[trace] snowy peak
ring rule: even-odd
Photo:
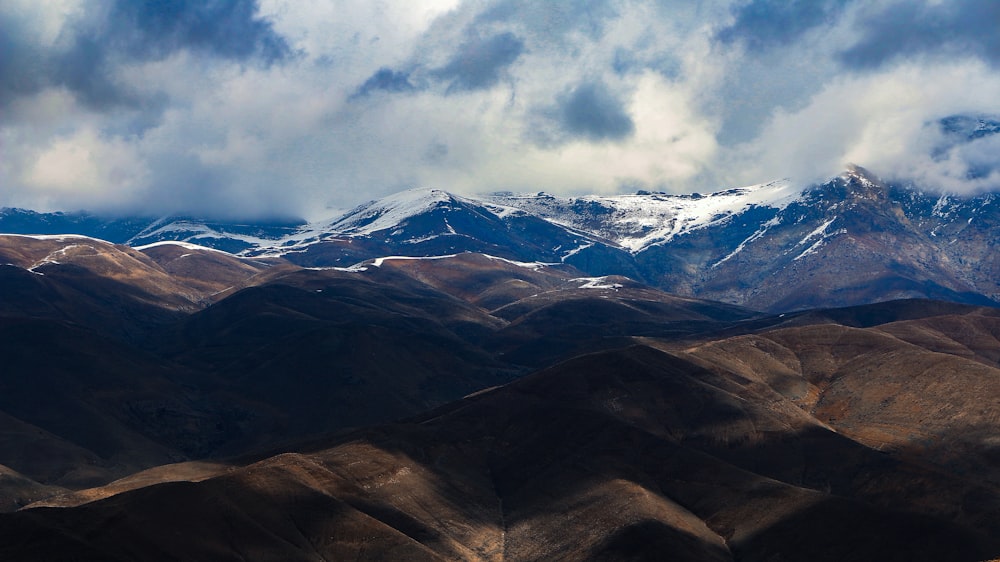
[[[839,177],[850,183],[854,183],[868,189],[885,189],[885,185],[880,178],[868,170],[860,166],[853,164],[848,164],[846,171]]]
[[[547,194],[529,195],[495,194],[489,200],[506,206],[518,208],[556,223],[591,232],[612,240],[633,253],[638,253],[652,245],[667,243],[690,232],[726,222],[736,216],[756,208],[766,208],[775,211],[782,209],[802,194],[802,189],[786,179],[763,184],[731,189],[703,196],[699,194],[682,195],[642,192],[633,195],[611,196],[587,196],[575,198],[558,198]]]
[[[881,201],[889,201],[889,188],[883,181],[874,174],[864,168],[854,165],[849,165],[846,172],[838,178],[843,181],[847,190],[847,199],[866,199],[872,201],[880,200]]]
[[[409,219],[435,210],[448,211],[459,209],[463,203],[458,197],[439,189],[419,188],[405,191],[363,204],[329,224],[329,231],[350,236],[364,236],[391,229],[397,228]]]
[[[342,216],[329,222],[321,239],[343,238],[363,238],[381,241],[385,243],[413,246],[420,245],[442,238],[462,237],[493,242],[490,231],[500,232],[507,228],[503,220],[482,202],[452,194],[441,189],[421,188],[400,192],[362,205]]]

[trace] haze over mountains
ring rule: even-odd
[[[962,198],[886,184],[855,167],[839,178],[803,189],[784,181],[710,194],[563,198],[503,193],[475,199],[422,188],[369,203],[326,223],[254,225],[3,211],[0,240],[0,529],[0,559],[450,559],[913,560],[984,560],[1000,556],[1000,318],[994,244],[998,215],[994,194]]]

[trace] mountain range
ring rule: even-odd
[[[1000,556],[1000,321],[992,243],[998,232],[995,195],[947,196],[883,182],[859,167],[805,188],[783,181],[701,195],[641,194],[564,198],[538,193],[466,197],[432,189],[412,190],[374,201],[328,221],[249,224],[181,218],[103,217],[4,209],[0,216],[0,381],[0,560],[327,560],[331,559],[482,560],[989,560]]]
[[[279,258],[304,267],[348,267],[386,256],[430,257],[475,252],[523,262],[568,264],[591,276],[622,275],[678,295],[722,301],[776,313],[820,306],[846,306],[896,298],[929,298],[989,306],[1000,299],[1000,262],[993,251],[1000,215],[997,193],[963,196],[924,192],[911,185],[886,184],[860,167],[855,167],[825,183],[802,187],[782,181],[708,194],[674,195],[644,192],[633,195],[564,198],[543,194],[496,193],[480,197],[465,197],[434,189],[415,189],[367,203],[334,219],[315,223],[291,222],[239,224],[182,218],[101,218],[87,214],[44,214],[14,209],[0,211],[0,232],[29,234],[80,234],[138,248],[164,241],[181,241],[230,252],[243,257]]]

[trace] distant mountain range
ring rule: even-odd
[[[622,275],[673,293],[728,302],[766,311],[786,311],[822,306],[843,306],[901,298],[929,298],[976,304],[1000,303],[1000,256],[992,250],[1000,239],[1000,199],[996,193],[965,196],[930,193],[910,185],[886,184],[862,168],[854,167],[830,181],[805,187],[782,181],[707,194],[675,195],[641,192],[634,195],[563,198],[545,194],[498,193],[480,197],[464,197],[436,189],[413,189],[365,204],[335,219],[309,224],[292,221],[258,224],[243,224],[182,218],[102,218],[89,214],[39,213],[16,209],[0,209],[0,232],[35,234],[79,234],[140,248],[161,241],[183,241],[248,257],[279,257],[298,265],[313,267],[347,267],[385,256],[440,256],[472,251],[518,261],[571,265],[589,275]]]

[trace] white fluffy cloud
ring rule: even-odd
[[[564,193],[613,192],[642,188],[703,191],[791,176],[804,181],[829,177],[851,161],[888,176],[910,179],[941,189],[967,190],[996,187],[994,138],[958,143],[942,129],[941,120],[954,115],[996,115],[1000,81],[989,33],[967,21],[983,9],[968,1],[910,11],[901,0],[878,4],[833,0],[790,4],[751,0],[681,3],[650,0],[557,0],[542,3],[523,0],[361,1],[223,0],[219,2],[99,0],[84,10],[72,0],[14,1],[0,5],[0,206],[229,215],[297,214],[313,218],[397,190],[424,184],[468,193],[510,188]],[[895,16],[920,29],[927,17],[969,27],[969,41],[915,39],[902,30],[883,29]],[[888,31],[920,48],[912,57],[876,37]]]
[[[851,163],[863,165],[887,177],[913,181],[926,188],[958,192],[979,190],[998,186],[988,178],[968,178],[969,167],[994,139],[949,145],[940,120],[958,114],[985,115],[995,114],[1000,93],[1000,76],[980,60],[968,59],[944,64],[901,64],[878,72],[839,77],[827,84],[800,109],[793,111],[776,111],[759,136],[732,153],[734,168],[743,180],[771,173],[813,182],[835,174]]]

